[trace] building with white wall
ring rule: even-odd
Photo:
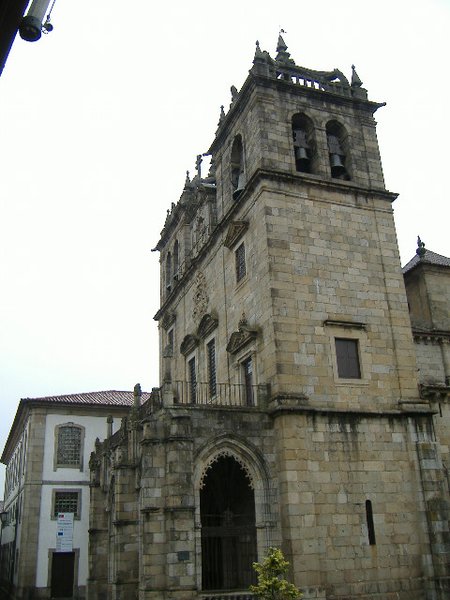
[[[140,401],[140,389],[137,385],[134,391],[108,391],[39,398],[27,398],[21,400],[1,458],[6,467],[4,510],[7,514],[1,541],[1,576],[3,597],[20,598],[36,597],[40,598],[61,597],[83,597],[88,573],[87,551],[89,506],[89,457],[96,443],[119,429],[122,420],[134,402]],[[69,514],[69,524],[64,532],[58,524],[58,513]],[[70,524],[73,513],[73,526]]]

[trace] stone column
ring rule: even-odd
[[[17,518],[15,523],[16,531],[15,536],[20,535],[21,539],[14,540],[14,553],[16,547],[20,547],[20,557],[14,581],[17,581],[16,598],[26,597],[36,587],[37,557],[39,536],[42,484],[46,415],[43,410],[35,409],[31,415],[31,421],[29,430],[28,447],[26,451],[26,469],[23,493],[23,501],[22,512],[24,521],[22,527],[18,527]]]

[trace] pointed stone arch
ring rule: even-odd
[[[245,477],[248,487],[254,496],[254,523],[256,531],[256,558],[261,558],[269,546],[280,542],[278,526],[278,504],[271,471],[262,453],[259,449],[242,437],[234,434],[225,434],[212,438],[198,450],[194,459],[194,475],[193,479],[195,496],[196,550],[198,564],[202,565],[202,519],[200,507],[200,499],[208,474],[225,459],[233,459],[240,468],[242,473],[241,482]],[[200,590],[204,579],[202,575],[202,569],[199,569],[197,582]]]

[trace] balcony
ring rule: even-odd
[[[162,399],[163,406],[180,405],[218,407],[230,407],[247,408],[251,407],[266,408],[269,398],[269,386],[264,384],[256,385],[235,384],[211,382],[201,382],[174,381],[164,383],[161,389]]]
[[[255,596],[251,593],[247,591],[240,592],[233,592],[229,593],[225,592],[225,593],[216,592],[209,594],[202,594],[199,596],[200,600],[255,600]]]

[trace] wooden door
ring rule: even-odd
[[[54,552],[52,558],[51,585],[51,597],[55,599],[58,598],[73,598],[74,578],[75,554],[74,552]]]

